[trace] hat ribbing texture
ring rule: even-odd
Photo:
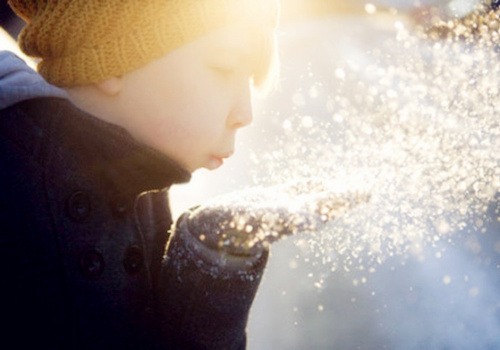
[[[28,55],[39,59],[38,71],[49,83],[63,87],[67,87],[98,82],[113,76],[118,76],[140,67],[157,58],[210,31],[231,23],[243,20],[258,21],[260,26],[276,27],[279,6],[277,0],[29,0],[9,0],[9,4],[16,13],[27,22],[18,39],[21,50]]]

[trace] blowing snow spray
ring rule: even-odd
[[[290,179],[319,178],[345,189],[359,189],[370,196],[369,202],[335,221],[297,239],[298,245],[308,254],[332,268],[362,267],[366,263],[381,263],[389,256],[421,255],[425,247],[449,242],[466,228],[480,233],[489,222],[499,220],[499,212],[487,213],[500,188],[500,105],[498,101],[500,89],[499,24],[498,14],[494,12],[476,12],[462,20],[437,22],[430,30],[417,27],[410,30],[408,23],[396,20],[388,38],[362,56],[338,60],[327,56],[319,64],[307,64],[307,71],[299,77],[298,88],[291,93],[292,105],[289,113],[280,112],[267,117],[280,127],[280,137],[257,149],[253,157],[255,182],[267,185],[286,182]],[[326,38],[321,47],[328,54],[330,46]]]

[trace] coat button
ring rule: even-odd
[[[133,245],[128,247],[124,255],[123,264],[125,271],[130,275],[137,274],[144,264],[144,254],[142,249],[137,245]]]
[[[120,218],[125,216],[129,210],[130,206],[130,202],[125,197],[121,196],[116,196],[110,203],[113,216]]]
[[[89,278],[94,279],[98,278],[103,272],[105,263],[102,254],[98,250],[93,249],[85,251],[81,256],[80,261],[80,267],[83,274]]]
[[[86,220],[90,216],[91,206],[91,202],[89,196],[83,192],[79,191],[72,194],[68,199],[66,205],[67,214],[73,221],[78,222],[82,222]]]

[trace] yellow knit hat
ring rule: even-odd
[[[16,13],[27,22],[19,37],[19,44],[22,51],[30,56],[39,58],[38,70],[47,81],[57,86],[66,87],[96,82],[131,71],[212,30],[236,21],[249,20],[259,26],[268,26],[271,30],[277,23],[279,9],[278,0],[72,0],[9,0],[9,4]]]

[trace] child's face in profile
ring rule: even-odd
[[[251,91],[251,77],[255,68],[258,46],[244,26],[235,24],[212,32],[175,50],[143,67],[123,76],[123,89],[120,95],[122,124],[138,140],[168,156],[190,171],[200,168],[216,169],[234,152],[236,131],[252,122]]]

